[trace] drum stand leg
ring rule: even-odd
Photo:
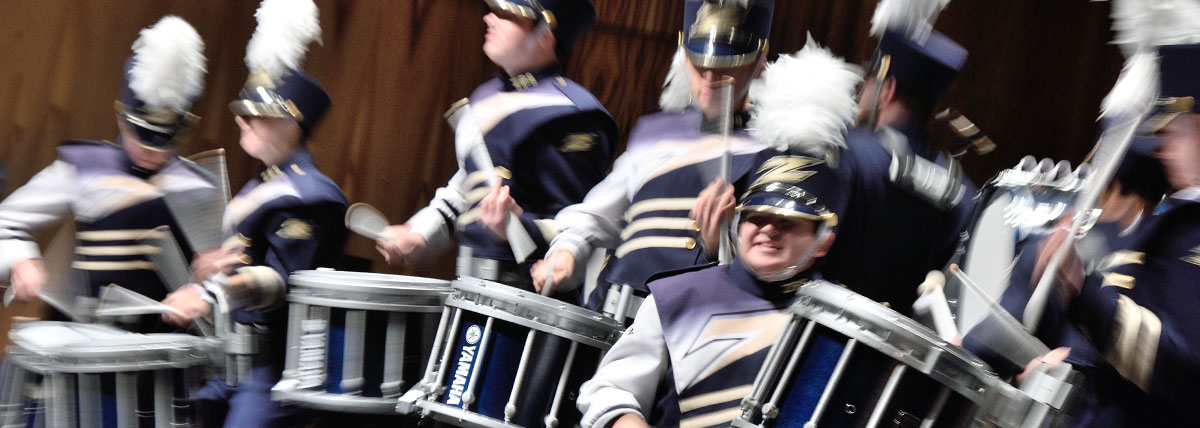
[[[520,393],[526,371],[536,335],[537,331],[532,329],[528,332],[527,337],[513,383],[513,387],[504,411],[505,422],[510,424],[515,416],[517,409],[516,410],[517,399]]]
[[[632,286],[626,285],[621,285],[619,295],[617,303],[613,316],[619,326],[625,326],[628,311],[633,290]]]
[[[922,422],[919,428],[932,428],[933,425],[937,420],[941,412],[948,400],[951,391],[949,388],[943,387],[930,409],[927,417]]]
[[[289,309],[288,327],[287,334],[284,371],[282,378],[296,379],[298,374],[300,347],[300,339],[302,335],[301,324],[308,312],[307,305],[299,303],[291,303]]]
[[[446,347],[443,351],[437,371],[434,375],[432,382],[433,388],[429,391],[435,394],[440,394],[443,387],[441,374],[445,374],[451,359],[451,354],[454,348],[452,344],[457,338],[458,331],[461,324],[462,309],[454,309],[454,314],[449,333],[445,338],[445,342],[439,342],[439,345],[443,343]],[[427,377],[431,374],[427,373]]]
[[[907,368],[905,365],[897,365],[893,370],[887,382],[879,399],[876,403],[867,424],[865,428],[876,428],[883,417],[883,414],[886,410],[893,396],[902,376]]]
[[[74,428],[76,425],[75,415],[76,407],[74,400],[75,387],[74,375],[66,373],[56,373],[49,376],[52,387],[52,396],[48,398],[50,414],[47,416],[51,426],[55,428]]]
[[[570,346],[565,362],[563,370],[558,383],[549,414],[545,417],[545,421],[546,428],[557,428],[559,422],[557,417],[565,394],[578,345],[578,342],[573,341]]]
[[[836,387],[855,348],[857,343],[857,339],[849,339],[831,374],[829,379],[813,411],[809,424],[816,425],[828,404]]]
[[[480,341],[479,349],[474,364],[475,366],[471,373],[468,383],[462,397],[463,404],[463,408],[466,409],[475,402],[475,391],[479,374],[483,371],[483,364],[479,361],[483,361],[486,357],[486,354],[494,324],[494,318],[489,317],[486,322]]]
[[[780,341],[771,347],[755,380],[750,394],[742,401],[742,419],[748,421],[753,419],[755,410],[765,401],[765,396],[772,387],[766,384],[772,379],[776,379],[778,369],[778,362],[785,350],[786,346],[785,342]],[[796,318],[791,318],[779,337],[786,339],[792,337],[802,321]],[[813,328],[812,322],[806,328],[800,340],[794,349],[802,349]]]
[[[365,340],[367,311],[352,310],[345,313],[345,345],[343,349],[343,370],[340,388],[345,394],[356,395],[360,393],[363,382],[363,348]]]
[[[172,401],[174,390],[171,377],[172,373],[168,370],[158,370],[153,373],[154,381],[154,412],[155,428],[172,428],[175,424],[173,418],[174,414],[172,407]]]
[[[239,354],[235,357],[237,368],[237,384],[240,385],[249,381],[250,375],[253,365],[253,352],[257,351],[256,343],[252,342],[256,339],[249,324],[235,323],[235,338],[239,345]]]
[[[403,386],[403,370],[405,354],[405,346],[407,323],[406,314],[397,312],[389,312],[385,343],[385,355],[382,382],[380,386],[382,395],[389,398],[399,396],[402,392]]]
[[[117,373],[115,376],[117,412],[117,428],[138,428],[137,412],[138,400],[136,387],[137,385],[136,373]]]
[[[102,393],[100,376],[93,374],[80,374],[78,379],[79,385],[79,413],[81,421],[100,421],[102,417],[102,413],[100,402]]]

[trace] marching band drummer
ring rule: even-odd
[[[1161,67],[1159,99],[1143,131],[1162,138],[1157,157],[1162,160],[1171,191],[1155,216],[1149,218],[1127,249],[1108,268],[1086,278],[1077,256],[1056,273],[1056,295],[1047,306],[1047,314],[1060,313],[1083,331],[1088,341],[1111,367],[1110,376],[1092,376],[1092,383],[1109,397],[1109,412],[1098,417],[1096,426],[1178,426],[1192,419],[1190,412],[1195,385],[1200,382],[1200,293],[1195,279],[1200,273],[1200,111],[1194,101],[1200,94],[1196,71],[1200,65],[1200,44],[1158,46]],[[1041,249],[1032,281],[1037,283],[1054,249],[1067,237],[1065,231],[1059,231]],[[1057,350],[1039,360],[1051,364],[1067,356]]]
[[[914,23],[901,19],[913,5],[906,0],[882,0],[876,10],[871,32],[881,38],[859,93],[859,126],[849,132],[846,139],[848,148],[844,161],[851,177],[850,198],[838,241],[830,251],[824,272],[828,278],[903,313],[908,312],[916,296],[915,288],[930,270],[942,269],[954,252],[961,231],[965,229],[970,216],[970,197],[974,192],[954,160],[934,147],[921,132],[939,98],[954,80],[967,57],[966,50],[942,34],[932,30],[932,20]],[[889,173],[890,166],[904,170],[911,165],[913,170],[930,172],[923,181],[902,174],[892,178]]]
[[[827,207],[840,205],[842,180],[822,161],[814,158],[784,181],[763,180],[755,183],[736,208],[734,220],[737,253],[733,264],[703,268],[652,281],[649,296],[640,307],[632,325],[606,354],[593,378],[582,385],[578,401],[584,428],[689,427],[726,427],[740,413],[739,407],[744,394],[727,392],[749,390],[772,344],[787,324],[787,311],[798,288],[820,278],[812,267],[833,243],[837,215]],[[722,340],[713,338],[739,337],[744,340]],[[703,405],[685,405],[699,400]]]
[[[156,228],[166,224],[184,249],[189,246],[165,200],[167,195],[198,202],[222,197],[211,176],[173,153],[197,118],[188,111],[203,89],[206,61],[200,36],[185,20],[169,15],[151,27],[142,30],[122,73],[124,79],[115,104],[118,135],[113,141],[68,140],[57,148],[58,159],[0,203],[0,277],[11,282],[15,300],[30,301],[43,292],[43,287],[64,286],[68,284],[46,284],[47,276],[37,245],[32,241],[31,232],[51,225],[69,216],[76,224],[73,278],[81,278],[91,296],[97,296],[100,288],[114,283],[159,301],[170,291],[156,273],[148,257],[155,248],[137,242],[151,236]],[[147,332],[157,329],[157,316],[140,319],[131,329]]]
[[[225,226],[234,237],[233,253],[242,265],[233,273],[229,267],[214,265],[214,260],[229,260],[231,253],[196,261],[192,268],[203,277],[219,268],[229,275],[226,286],[266,289],[283,286],[291,272],[339,265],[347,232],[342,221],[348,204],[338,186],[317,169],[306,142],[330,105],[330,98],[320,84],[299,68],[308,44],[320,36],[317,6],[310,0],[264,0],[257,12],[258,26],[247,47],[246,60],[250,73],[239,99],[229,104],[241,131],[240,144],[246,153],[268,166],[261,176],[248,183],[229,204],[225,216]],[[226,428],[304,426],[299,410],[271,401],[270,390],[280,379],[285,358],[286,310],[279,295],[274,306],[252,310],[235,310],[231,317],[234,323],[252,326],[259,341],[249,380],[234,388],[221,381],[210,381],[197,395],[208,404],[229,406],[223,422]],[[212,298],[198,285],[173,292],[164,302],[182,311],[186,316],[166,315],[167,320],[182,326],[212,311]],[[252,302],[261,307],[269,302]]]
[[[684,3],[684,30],[659,104],[664,111],[641,117],[630,134],[626,150],[616,161],[612,172],[579,203],[563,209],[554,220],[562,230],[553,240],[547,261],[538,262],[533,269],[535,286],[542,287],[552,268],[554,289],[563,291],[579,285],[578,275],[593,249],[613,249],[596,289],[588,296],[588,308],[619,314],[614,308],[605,308],[606,299],[614,299],[620,286],[631,287],[641,297],[647,293],[646,281],[655,273],[704,264],[717,258],[717,245],[700,245],[697,222],[687,217],[697,195],[720,174],[722,158],[728,148],[733,157],[730,179],[745,191],[748,174],[764,160],[754,156],[771,148],[749,136],[746,127],[750,117],[747,100],[751,82],[763,71],[775,1],[757,0],[747,2],[712,0],[689,0]],[[722,104],[714,84],[727,77],[733,77],[729,146],[721,139]],[[723,34],[739,34],[745,37],[717,37]],[[730,201],[734,189],[729,185]]]
[[[551,218],[563,207],[580,201],[589,189],[603,178],[614,153],[617,137],[616,124],[597,99],[582,86],[564,77],[562,63],[574,42],[596,19],[596,12],[590,0],[486,0],[492,11],[483,18],[487,28],[483,50],[490,60],[503,69],[504,75],[488,79],[447,115],[460,118],[455,126],[459,169],[446,186],[439,189],[430,204],[410,218],[406,224],[389,226],[377,246],[391,264],[410,261],[428,248],[445,243],[456,230],[463,249],[459,274],[500,282],[532,291],[528,265],[519,262],[539,259],[557,230]],[[507,230],[511,210],[536,247],[530,254],[514,254]],[[499,217],[480,222],[482,206],[495,205],[500,198],[509,202],[491,212]],[[567,301],[579,301],[576,296],[562,295]]]

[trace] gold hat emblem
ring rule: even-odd
[[[689,39],[698,35],[707,35],[728,33],[744,23],[748,14],[748,10],[740,4],[728,3],[715,3],[711,2],[703,5],[697,12],[697,18],[689,30]]]

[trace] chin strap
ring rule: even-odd
[[[756,278],[762,281],[769,282],[777,282],[789,279],[793,277],[807,268],[808,262],[828,238],[832,231],[830,227],[822,223],[819,223],[815,235],[815,239],[796,262],[778,272],[772,273],[760,273],[753,268],[746,264],[743,258],[738,258],[739,262]],[[739,223],[740,218],[735,218],[735,225]],[[736,226],[734,236],[737,240]],[[805,269],[800,268],[804,265]]]

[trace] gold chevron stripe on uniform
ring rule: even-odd
[[[492,188],[488,187],[479,187],[469,191],[464,195],[466,202],[470,205],[475,205],[484,198],[491,192]]]
[[[657,198],[640,201],[630,206],[627,210],[625,216],[626,220],[629,221],[641,214],[653,211],[690,211],[696,202],[696,198]]]
[[[1131,276],[1117,273],[1105,273],[1103,276],[1103,281],[1101,287],[1110,286],[1114,286],[1126,289],[1133,289],[1135,282],[1135,278]]]
[[[121,256],[157,254],[161,251],[157,246],[149,245],[128,245],[126,246],[82,246],[76,247],[76,254],[87,256]]]
[[[83,270],[104,271],[131,270],[154,270],[153,264],[148,261],[73,261],[72,267]]]
[[[1122,295],[1118,297],[1116,313],[1114,318],[1113,345],[1106,356],[1120,374],[1134,383],[1144,391],[1148,391],[1151,383],[1162,326],[1161,321],[1156,315],[1147,309],[1138,305],[1130,298]]]
[[[727,425],[742,414],[740,407],[733,407],[733,408],[712,412],[692,417],[686,418],[680,421],[679,428],[700,428],[718,425]]]
[[[467,175],[462,184],[462,189],[466,190],[468,189],[472,189],[486,182],[490,175],[485,171],[474,171]]]
[[[708,406],[734,401],[739,401],[750,394],[753,387],[752,383],[746,385],[734,387],[723,390],[702,394],[679,401],[680,412],[687,412]]]
[[[621,233],[621,239],[625,240],[637,233],[646,230],[656,229],[677,230],[700,231],[694,220],[689,218],[667,217],[652,217],[635,221],[629,224]]]
[[[458,226],[464,227],[475,222],[479,220],[481,216],[481,212],[479,208],[473,208],[462,215],[458,217],[457,222]]]
[[[680,237],[665,237],[652,236],[636,238],[628,241],[620,245],[615,253],[616,257],[621,258],[633,251],[649,248],[673,248],[686,249],[690,250],[695,248],[696,242],[695,238]]]
[[[136,229],[132,230],[116,230],[94,231],[81,231],[76,233],[76,238],[82,241],[106,241],[129,240],[159,238],[163,232],[150,229]]]

